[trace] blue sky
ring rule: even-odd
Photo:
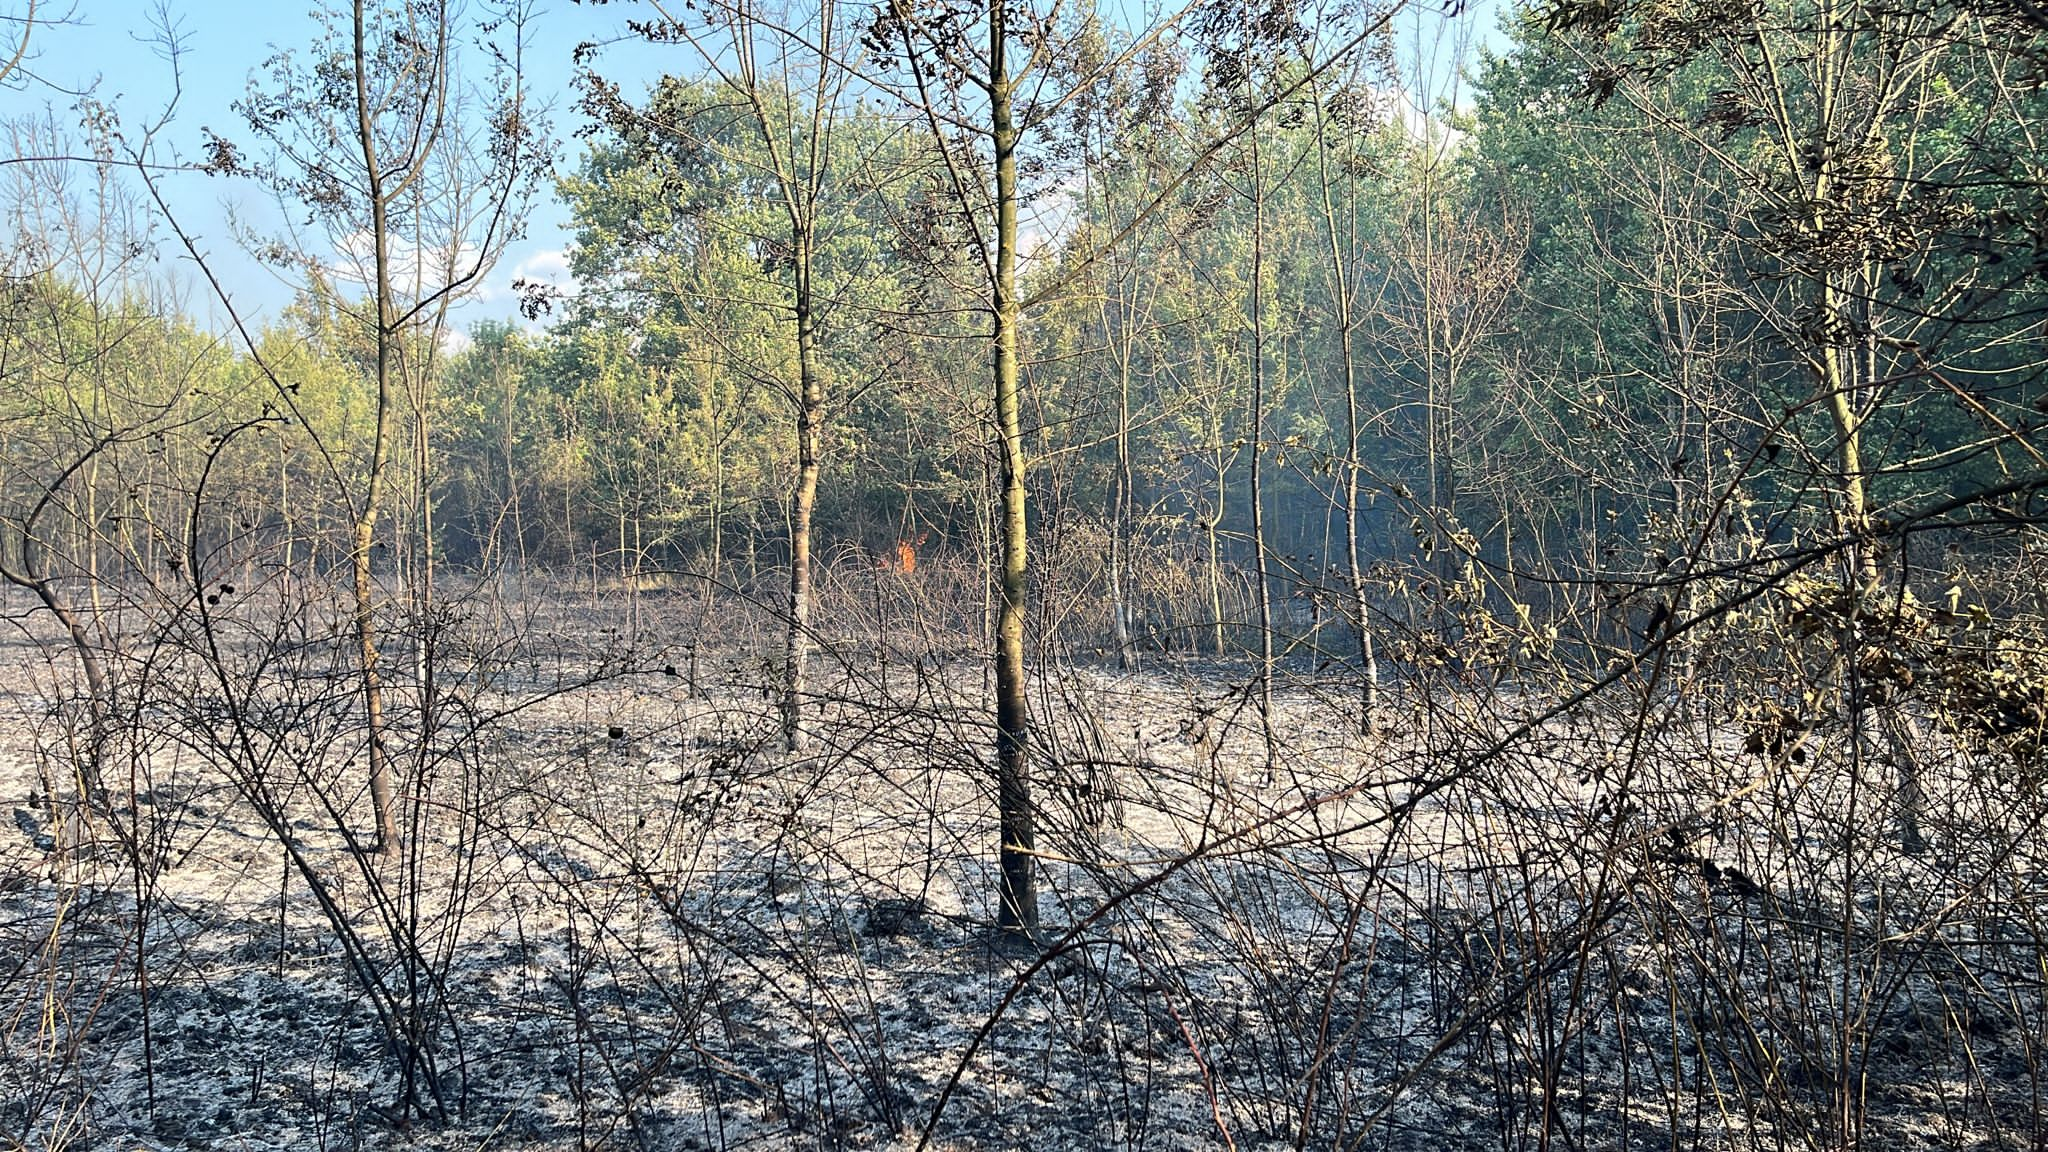
[[[187,160],[198,155],[205,127],[240,140],[248,137],[229,105],[245,93],[250,77],[275,50],[309,44],[319,29],[308,0],[76,0],[70,22],[38,29],[23,69],[34,79],[0,90],[0,116],[10,119],[50,111],[62,121],[75,119],[76,94],[86,92],[115,108],[130,128],[158,119],[176,97],[176,115],[160,139],[169,152]],[[551,103],[559,163],[572,163],[576,152],[571,53],[581,41],[604,43],[605,74],[631,83],[690,66],[692,51],[683,46],[653,47],[620,35],[620,26],[636,5],[580,6],[569,0],[551,0],[536,16],[529,60],[531,89]],[[245,316],[265,318],[290,299],[292,288],[244,254],[228,231],[231,218],[264,232],[276,232],[284,220],[269,195],[248,183],[193,175],[168,176],[165,187],[182,223],[195,234]],[[481,291],[458,315],[459,324],[515,316],[514,278],[565,279],[566,210],[550,198],[536,204],[525,238],[508,249]],[[1411,60],[1441,53],[1436,43],[1446,26],[1433,4],[1424,4],[1403,17],[1404,54]],[[1465,27],[1491,40],[1496,0],[1481,0],[1485,12]],[[161,26],[167,17],[181,46],[175,70],[163,49]],[[189,305],[206,314],[210,302],[195,290]],[[180,261],[179,278],[196,284],[189,266]]]
[[[229,106],[245,93],[250,77],[275,50],[309,44],[318,31],[311,0],[174,0],[78,0],[70,23],[37,29],[24,70],[34,79],[0,91],[0,116],[11,119],[51,111],[61,122],[77,120],[72,109],[84,91],[115,108],[130,131],[157,119],[176,98],[176,116],[159,140],[184,160],[197,156],[206,127],[240,140],[249,135]],[[182,223],[196,234],[236,300],[237,309],[267,317],[290,298],[292,288],[244,254],[230,234],[230,218],[263,231],[275,231],[283,219],[271,195],[247,182],[177,174],[164,184]],[[579,42],[616,40],[625,5],[592,9],[563,0],[538,13],[529,59],[532,88],[552,104],[559,156],[574,157],[571,52]],[[510,283],[517,276],[561,277],[567,211],[549,197],[535,206],[526,237],[507,250],[479,297],[464,307],[460,322],[517,315]],[[609,74],[655,75],[665,53],[680,68],[688,48],[655,49],[628,41],[606,47]],[[163,48],[160,25],[167,11],[181,48],[175,70]],[[190,306],[205,313],[207,302],[194,291]],[[177,274],[193,282],[187,266]]]

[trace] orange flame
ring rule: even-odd
[[[878,558],[876,565],[878,570],[907,575],[915,573],[917,565],[917,549],[925,544],[929,537],[929,532],[923,532],[913,539],[898,538],[893,547],[893,554],[885,554]]]

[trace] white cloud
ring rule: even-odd
[[[521,260],[513,269],[512,280],[537,280],[553,284],[565,291],[573,291],[569,261],[566,251],[559,249],[548,249],[536,252]]]

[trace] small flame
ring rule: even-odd
[[[886,553],[877,560],[876,566],[878,570],[907,575],[914,573],[917,567],[917,549],[925,544],[930,532],[924,532],[913,538],[900,538],[895,541],[892,553]]]

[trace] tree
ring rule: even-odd
[[[2023,447],[2018,416],[2042,367],[2004,348],[2005,335],[2043,307],[2032,278],[2005,265],[2007,254],[2031,249],[2041,196],[2020,155],[2041,101],[2022,81],[2041,66],[2011,31],[2032,26],[2027,14],[1938,1],[1889,7],[1855,0],[1784,0],[1734,12],[1561,4],[1547,17],[1557,45],[1575,63],[1592,102],[1621,101],[1648,132],[1667,133],[1722,173],[1727,198],[1705,208],[1733,240],[1744,305],[1797,366],[1803,381],[1783,380],[1802,418],[1794,424],[1825,466],[1832,526],[1858,540],[1855,581],[1868,593],[1878,576],[1877,509],[1887,492],[1912,493],[1933,461],[1875,458],[1873,440],[1916,395],[1960,403],[1985,424],[1985,437],[1937,466],[1961,466],[2000,445]],[[1803,419],[1808,411],[1825,415],[1822,426]]]
[[[1213,166],[1272,108],[1293,96],[1384,27],[1393,10],[1358,13],[1356,23],[1329,21],[1320,40],[1302,34],[1304,14],[1278,7],[1258,17],[1311,45],[1300,70],[1251,99],[1212,134],[1191,143],[1182,167],[1163,174],[1153,193],[1117,228],[1026,282],[1024,216],[1036,209],[1044,226],[1057,229],[1051,211],[1066,198],[1059,184],[1074,153],[1060,143],[1063,116],[1082,97],[1128,75],[1142,75],[1154,90],[1142,104],[1163,107],[1181,71],[1172,64],[1194,6],[1156,15],[1138,27],[1119,27],[1116,15],[1093,7],[927,4],[904,1],[879,12],[866,40],[871,49],[893,53],[894,91],[926,129],[944,164],[949,213],[976,261],[979,306],[988,320],[992,436],[999,468],[1000,602],[995,635],[996,791],[1000,827],[998,921],[1005,933],[1033,937],[1038,925],[1025,642],[1030,570],[1023,333],[1031,309],[1072,289],[1078,277],[1170,205],[1186,183]],[[1243,23],[1243,6],[1224,2],[1206,13],[1211,53]]]
[[[303,64],[289,51],[270,60],[270,87],[255,85],[238,109],[268,155],[256,171],[284,198],[302,205],[326,235],[318,248],[272,247],[277,258],[300,269],[357,326],[367,346],[374,393],[367,458],[359,481],[334,473],[353,512],[349,554],[376,844],[395,853],[399,839],[377,620],[378,596],[373,561],[378,522],[388,503],[403,402],[421,413],[449,304],[476,288],[508,241],[518,233],[542,163],[520,68],[527,8],[517,0],[465,22],[454,0],[354,1],[319,11],[326,31]],[[491,63],[481,84],[471,84],[458,68],[457,48],[466,36],[501,33],[510,39],[489,48]],[[216,138],[215,168],[230,172],[241,166],[234,145]],[[415,461],[426,485],[426,429],[420,426]],[[327,287],[330,263],[340,273],[338,291]],[[288,384],[272,377],[283,396]]]
[[[1367,110],[1354,87],[1342,86],[1333,95],[1320,83],[1313,88],[1314,168],[1322,224],[1329,251],[1330,310],[1337,337],[1338,372],[1342,381],[1343,432],[1334,463],[1339,475],[1335,488],[1344,522],[1344,578],[1357,641],[1361,686],[1359,732],[1370,735],[1377,725],[1379,675],[1360,532],[1364,421],[1360,351],[1356,346],[1361,319],[1358,298],[1365,287],[1360,251],[1360,170],[1369,160],[1369,136],[1354,121]]]
[[[693,180],[695,196],[724,191],[723,211],[693,217],[697,227],[746,244],[760,271],[732,285],[741,329],[756,323],[787,327],[790,355],[751,354],[741,332],[706,332],[733,352],[743,371],[771,385],[791,408],[797,460],[790,502],[788,589],[779,703],[785,749],[800,753],[809,741],[803,718],[812,635],[814,523],[836,372],[827,335],[838,321],[842,338],[859,328],[855,307],[873,313],[889,306],[889,273],[862,227],[861,210],[892,178],[894,144],[869,114],[849,106],[848,88],[861,69],[858,35],[845,8],[834,0],[776,10],[714,0],[684,20],[655,5],[661,19],[635,25],[649,40],[690,43],[714,82],[699,86],[664,78],[642,108],[625,101],[616,86],[590,76],[588,105],[618,140],[628,163],[649,171],[665,191]],[[700,282],[683,289],[700,300],[715,287]],[[639,281],[636,291],[682,288]]]

